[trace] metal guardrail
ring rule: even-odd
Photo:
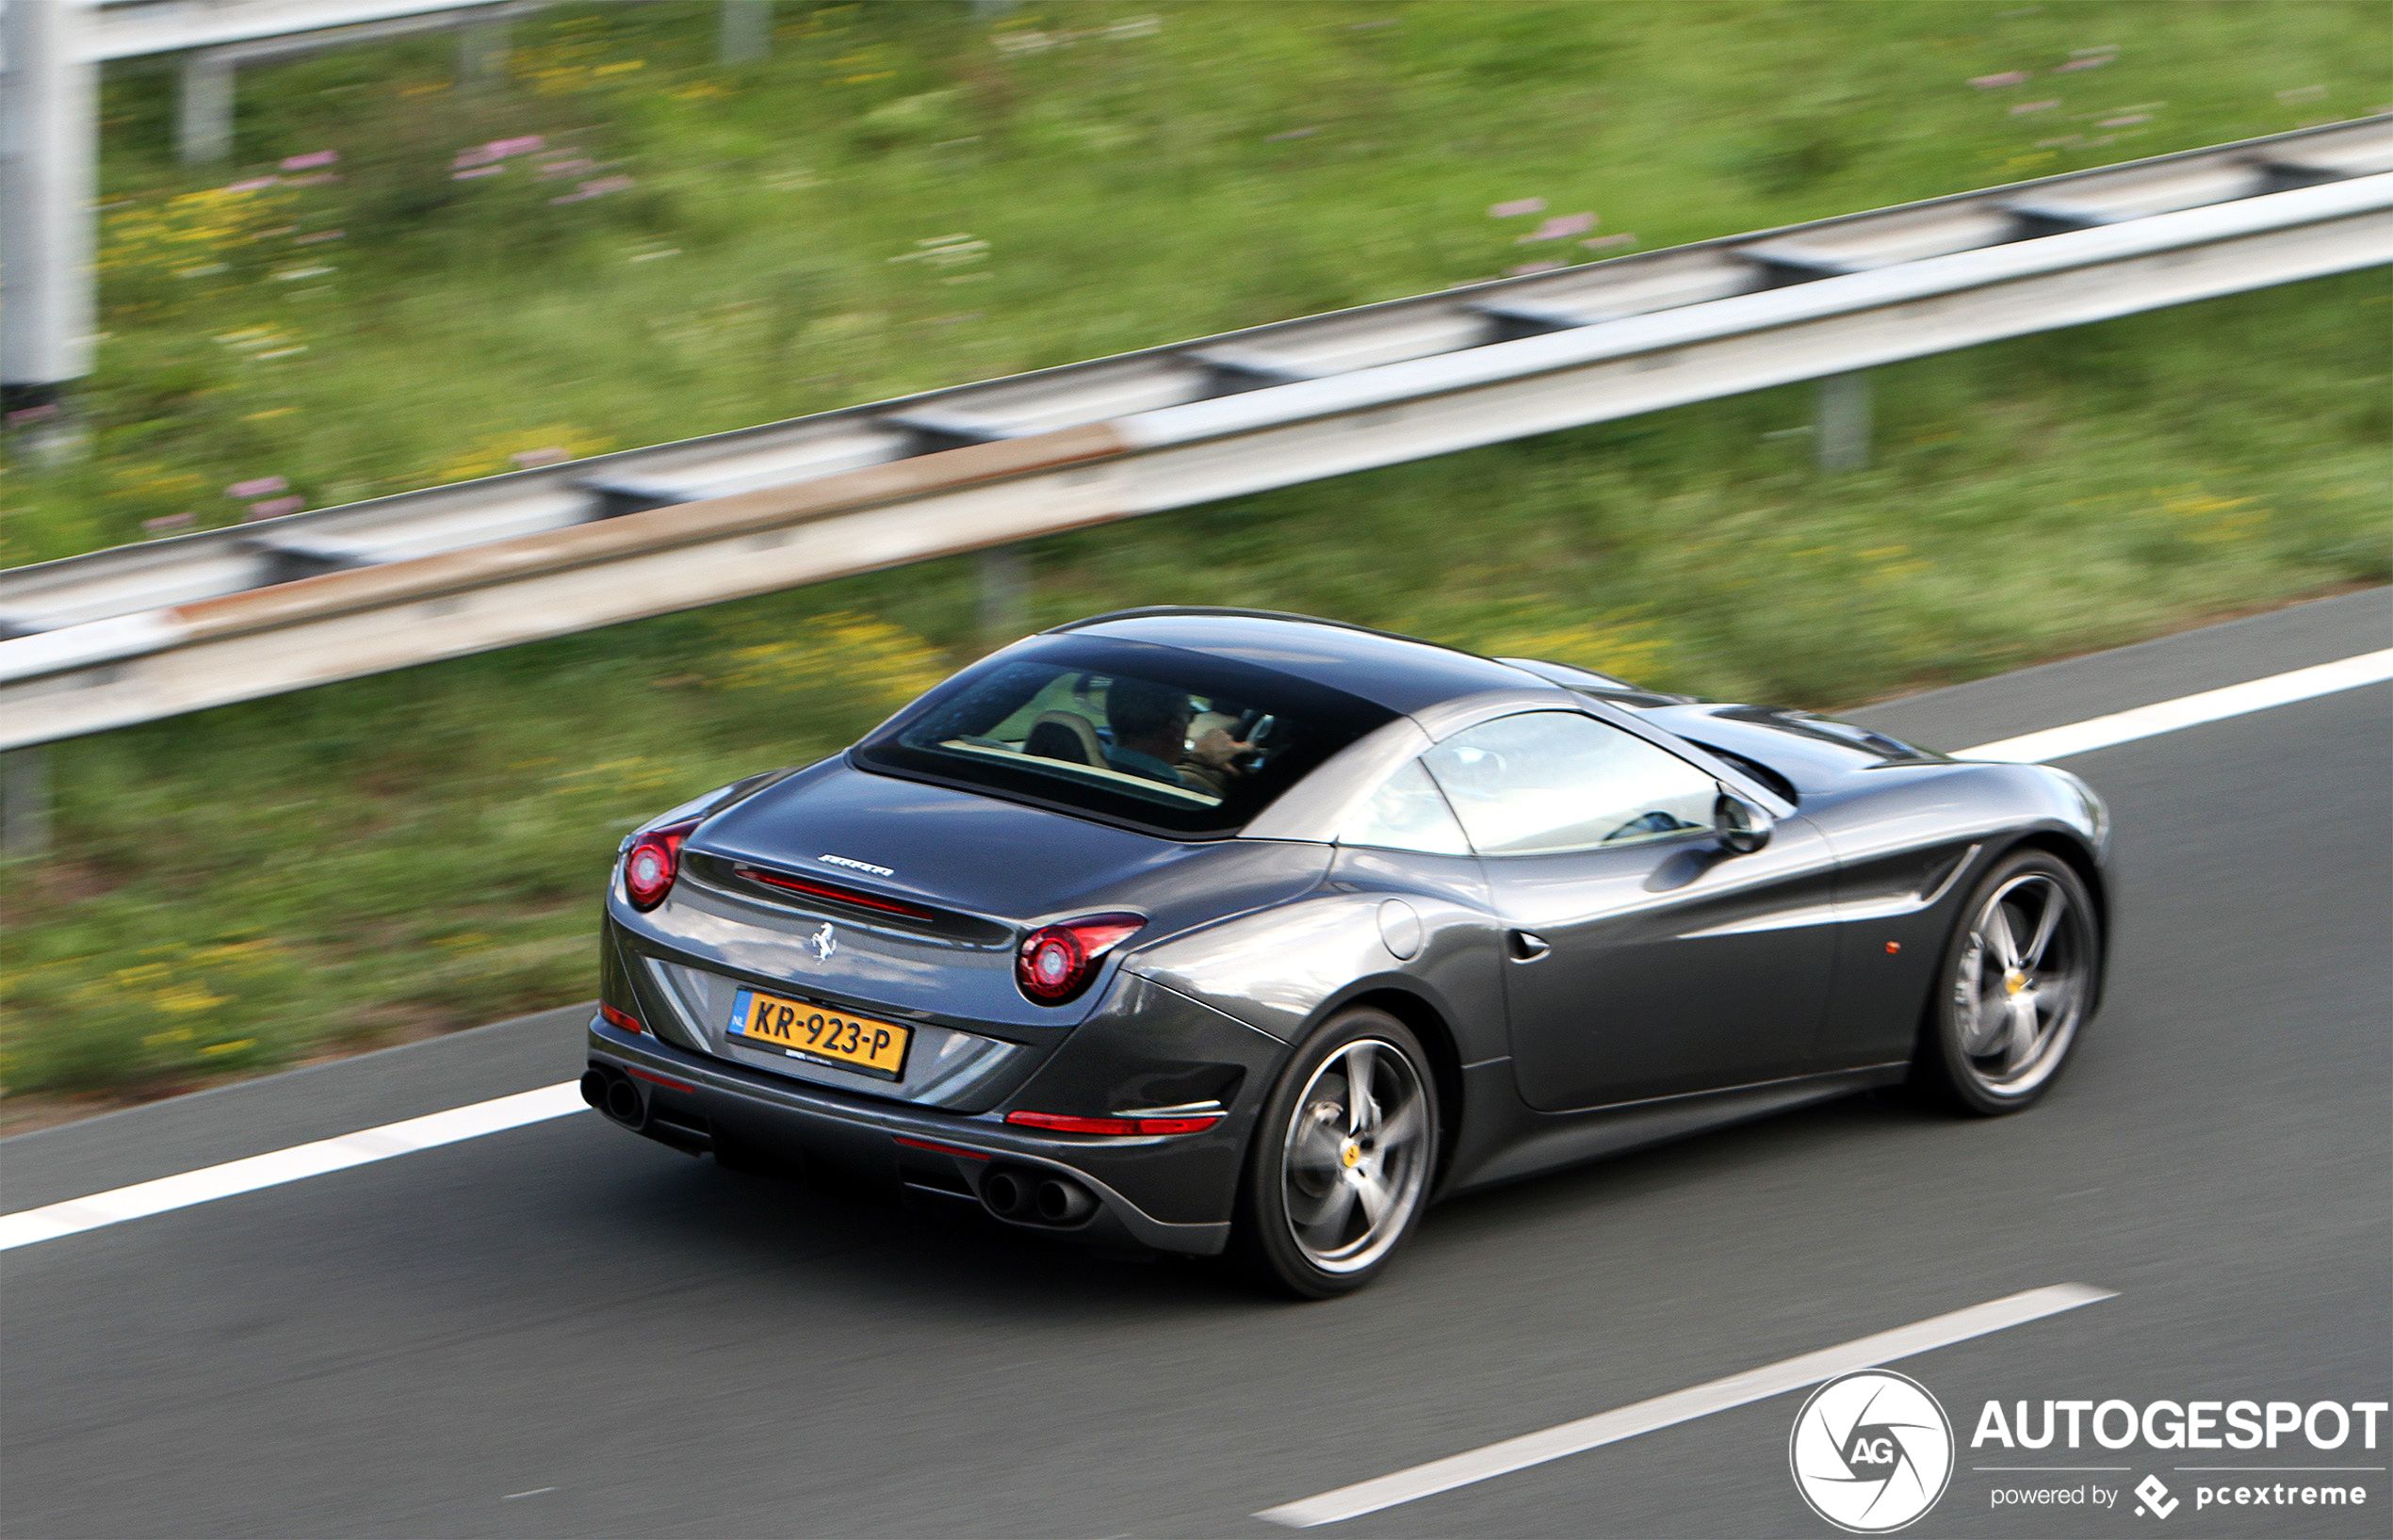
[[[0,642],[0,750],[1194,503],[2393,260],[2393,117],[2374,119],[1431,295],[766,427],[0,572],[0,618],[21,634]]]
[[[93,20],[81,29],[76,53],[83,60],[97,61],[250,42],[492,5],[493,0],[65,0],[91,11]]]

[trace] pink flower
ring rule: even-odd
[[[339,163],[339,152],[333,150],[324,150],[287,157],[281,161],[280,168],[285,171],[309,170]]]
[[[1507,276],[1516,277],[1528,276],[1560,269],[1564,264],[1552,261],[1544,261],[1517,266],[1507,269]]]
[[[504,157],[493,154],[490,145],[477,145],[464,148],[457,152],[452,163],[454,170],[488,164]]]
[[[1635,246],[1638,240],[1635,234],[1617,234],[1581,241],[1580,245],[1587,250],[1603,250],[1617,247]]]
[[[160,534],[188,527],[194,522],[194,513],[187,511],[143,520],[143,527],[148,533]]]
[[[1522,244],[1587,235],[1594,229],[1598,219],[1591,211],[1548,219],[1536,230],[1518,238],[1516,243]]]
[[[2009,108],[2010,115],[2016,116],[2030,114],[2058,108],[2062,105],[2059,98],[2042,101],[2015,104]]]
[[[280,182],[280,177],[270,176],[242,181],[228,186],[222,190],[235,193],[243,193],[265,189],[275,186]]]
[[[547,446],[513,453],[510,458],[518,466],[528,469],[565,462],[573,458],[570,452],[560,446]]]
[[[1503,219],[1543,213],[1547,207],[1547,202],[1541,198],[1528,198],[1492,204],[1488,210],[1489,218]]]
[[[575,174],[594,169],[596,163],[589,158],[575,158],[546,162],[540,166],[537,174],[541,179]]]
[[[595,197],[610,193],[629,189],[637,184],[632,177],[621,175],[581,183],[580,193],[587,197]]]
[[[2107,56],[2075,58],[2056,66],[2053,73],[2069,73],[2099,68],[2110,62],[2115,56]]]
[[[2153,114],[2146,112],[2139,112],[2100,120],[2095,126],[2102,128],[2110,128],[2133,125],[2152,121]]]
[[[502,173],[506,168],[500,165],[490,165],[472,169],[451,171],[452,180],[468,180]]]
[[[288,484],[285,478],[275,476],[236,482],[227,487],[225,496],[237,499],[261,497],[286,491]]]
[[[2010,71],[1971,78],[1967,83],[1976,89],[1984,89],[2006,88],[2024,84],[2031,77],[2028,72]]]
[[[303,498],[294,495],[252,504],[246,518],[252,520],[274,518],[298,511],[304,506]]]
[[[515,154],[535,152],[545,148],[545,138],[539,134],[494,140],[484,147],[491,158],[504,158]]]

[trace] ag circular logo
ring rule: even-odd
[[[1847,1374],[1819,1386],[1805,1402],[1796,1419],[1788,1449],[1795,1484],[1812,1509],[1829,1522],[1852,1533],[1883,1533],[1906,1527],[1932,1508],[1945,1490],[1956,1460],[1953,1435],[1943,1408],[1924,1386],[1898,1372],[1872,1370]]]

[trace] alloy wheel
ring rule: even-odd
[[[2083,1016],[2091,981],[2092,948],[2088,918],[2060,882],[2048,873],[2030,870],[1999,883],[1971,919],[1952,981],[1951,1010],[1962,1063],[1978,1086],[1994,1096],[2019,1096],[2036,1088],[2058,1068]]]
[[[1308,1262],[1328,1273],[1349,1273],[1370,1268],[1402,1237],[1425,1188],[1431,1143],[1427,1099],[1411,1061],[1392,1043],[1364,1037],[1342,1046],[1316,1068],[1291,1113],[1282,1163],[1284,1206],[1290,1235]]]

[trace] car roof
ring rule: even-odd
[[[1052,630],[1149,643],[1235,659],[1331,688],[1407,716],[1450,700],[1494,690],[1551,687],[1548,681],[1502,662],[1424,640],[1313,617],[1258,610],[1172,607],[1124,610],[1078,621]]]

